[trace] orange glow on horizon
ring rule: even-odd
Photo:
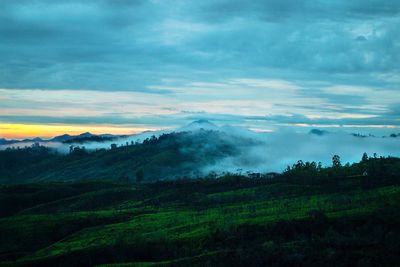
[[[141,132],[149,130],[156,130],[158,129],[145,127],[130,125],[132,126],[106,125],[69,125],[53,124],[49,125],[39,124],[4,124],[0,123],[0,138],[17,139],[31,138],[34,137],[49,138],[60,135],[64,134],[77,135],[85,132],[89,132],[95,134],[114,134],[119,135],[140,133]]]

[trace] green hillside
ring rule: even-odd
[[[111,149],[101,149],[88,151],[81,146],[75,146],[71,152],[65,155],[43,146],[35,146],[18,149],[8,149],[0,152],[0,183],[16,183],[46,181],[63,181],[100,180],[136,180],[136,172],[142,172],[144,181],[155,181],[161,179],[173,179],[184,176],[200,176],[199,170],[206,165],[215,163],[225,157],[232,155],[237,155],[241,153],[241,148],[254,144],[252,140],[238,137],[234,138],[224,132],[201,130],[195,133],[185,132],[166,134],[157,137],[148,138],[142,143],[131,143]],[[212,145],[208,145],[210,139],[214,141]]]
[[[323,175],[310,177],[304,174],[306,163],[275,178],[251,178],[235,175],[229,175],[216,179],[207,178],[192,180],[180,179],[175,181],[140,184],[127,184],[95,181],[14,185],[3,186],[0,190],[1,215],[0,224],[0,266],[236,266],[240,265],[257,266],[397,266],[400,262],[400,176],[396,174],[343,175],[336,173],[331,177]],[[380,160],[384,169],[393,170],[398,167],[399,159],[371,159],[363,163],[371,166]]]

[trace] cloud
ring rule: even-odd
[[[322,136],[317,136],[288,130],[283,132],[261,133],[254,133],[242,131],[239,132],[231,131],[232,144],[242,151],[232,156],[228,157],[207,166],[203,168],[204,175],[212,171],[219,172],[225,172],[227,171],[236,172],[238,168],[244,171],[263,172],[276,171],[281,172],[289,165],[291,165],[299,160],[308,161],[319,161],[326,166],[330,166],[332,161],[332,156],[336,154],[340,156],[343,163],[348,162],[358,162],[365,151],[370,155],[375,154],[387,156],[399,156],[398,149],[398,140],[394,138],[380,138],[376,137],[362,138],[355,137],[343,132],[335,132]],[[238,137],[252,139],[254,144],[248,145],[238,145]],[[206,153],[200,150],[200,153]],[[227,138],[227,142],[231,141]]]
[[[49,113],[63,121],[77,120],[75,116],[83,115],[82,123],[91,119],[118,123],[137,118],[146,118],[153,124],[152,117],[172,116],[168,123],[181,124],[184,111],[195,113],[204,112],[220,118],[229,114],[238,118],[272,116],[282,116],[283,124],[287,115],[301,115],[301,123],[308,123],[307,119],[318,116],[327,119],[337,116],[336,124],[397,125],[397,118],[388,112],[399,104],[400,42],[400,5],[398,1],[323,1],[270,0],[266,1],[210,0],[198,2],[176,1],[77,1],[59,2],[47,0],[25,1],[4,0],[0,5],[0,89],[0,110],[4,120],[29,120],[30,113],[33,122],[43,118],[43,123],[57,119],[46,119]],[[126,116],[107,116],[118,113]],[[244,123],[239,119],[235,123]]]
[[[384,156],[399,156],[398,144],[399,140],[395,138],[370,137],[360,138],[341,131],[331,131],[326,134],[319,136],[303,132],[299,132],[288,129],[278,132],[259,131],[255,132],[238,127],[228,126],[217,127],[203,121],[204,126],[218,131],[211,134],[190,126],[183,128],[184,132],[192,128],[192,132],[180,136],[176,141],[182,154],[191,154],[195,152],[199,160],[189,165],[191,174],[197,174],[206,175],[213,171],[219,173],[228,171],[236,172],[241,168],[243,173],[247,171],[258,172],[283,171],[287,165],[291,165],[299,160],[308,161],[320,161],[325,166],[331,165],[332,155],[340,155],[342,162],[358,162],[365,151],[370,155],[374,153]],[[109,148],[112,143],[123,145],[137,140],[141,141],[153,135],[157,136],[174,130],[168,130],[151,132],[125,137],[106,142],[91,142],[73,145],[83,145],[88,149]],[[45,143],[45,145],[56,148],[60,152],[68,153],[70,144],[52,143]],[[22,147],[31,143],[14,144]],[[8,146],[0,146],[0,149],[4,149]],[[212,161],[208,160],[211,154]]]
[[[291,71],[304,71],[335,73],[358,72],[381,72],[398,69],[399,53],[398,39],[399,5],[396,1],[389,1],[384,4],[375,1],[363,2],[289,1],[205,1],[200,4],[177,2],[168,4],[157,1],[71,1],[64,3],[42,0],[38,1],[3,1],[0,22],[1,44],[0,53],[2,57],[0,86],[11,88],[85,88],[101,90],[142,90],[164,78],[176,76],[170,68],[178,69],[184,77],[196,75],[197,70],[229,68],[246,74],[248,68],[279,68]],[[367,40],[361,43],[354,40],[363,35]]]

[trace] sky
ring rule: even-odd
[[[311,0],[262,0],[242,1],[234,0],[172,1],[150,0],[80,0],[61,1],[47,0],[0,0],[0,137],[19,138],[38,136],[48,137],[64,133],[76,134],[82,132],[127,134],[149,130],[172,129],[199,119],[207,119],[219,125],[235,125],[262,132],[278,131],[282,129],[305,131],[315,128],[362,133],[389,134],[400,130],[400,1],[396,0]]]

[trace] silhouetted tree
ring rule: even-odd
[[[340,156],[336,155],[334,155],[332,159],[332,164],[334,168],[339,168],[343,165],[341,165]]]
[[[366,152],[364,152],[362,156],[361,162],[363,162],[363,163],[368,161],[368,156]]]
[[[86,150],[85,146],[80,147],[78,146],[74,147],[73,148],[73,149],[71,153],[72,155],[79,156],[83,156],[88,154],[88,152]]]
[[[321,172],[323,170],[322,163],[320,162],[318,162],[317,169],[318,172]]]

